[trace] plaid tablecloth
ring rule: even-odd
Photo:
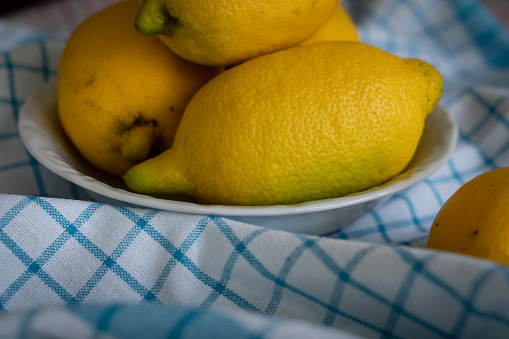
[[[39,27],[28,26],[19,12],[0,20],[0,228],[0,337],[44,336],[69,337],[202,337],[205,332],[210,337],[311,338],[331,337],[400,338],[509,338],[509,269],[492,262],[423,249],[432,220],[445,201],[465,182],[486,170],[509,165],[509,33],[481,4],[473,0],[355,0],[343,2],[355,21],[363,41],[403,57],[416,57],[434,64],[445,77],[445,89],[440,104],[450,111],[459,127],[459,141],[451,160],[430,178],[398,194],[363,217],[323,238],[271,230],[212,216],[194,216],[157,210],[130,208],[97,201],[83,189],[64,180],[42,167],[25,149],[16,130],[20,107],[32,92],[57,75],[59,59],[71,27],[95,11],[116,1],[52,1],[39,11],[25,11]]]

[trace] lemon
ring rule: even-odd
[[[135,30],[133,23],[142,2],[130,0],[118,3],[90,17],[74,31],[65,48],[60,64],[58,80],[58,107],[60,119],[65,131],[78,150],[89,162],[114,175],[121,176],[133,165],[170,147],[177,127],[188,101],[199,88],[218,73],[218,69],[201,66],[185,61],[177,56],[155,37],[144,36]]]
[[[342,40],[347,41],[358,41],[360,40],[353,22],[348,13],[341,7],[337,7],[332,16],[318,31],[305,41],[301,43],[301,45],[313,43],[317,42]]]
[[[184,59],[204,65],[234,65],[260,55],[291,47],[310,37],[331,17],[340,0],[264,0],[239,2],[235,0],[212,1],[190,0],[145,0],[136,20],[136,28],[141,32],[149,35],[158,34],[163,42]]]
[[[128,187],[137,192],[151,194],[178,194],[188,196],[201,203],[236,205],[259,205],[292,204],[312,200],[336,197],[363,190],[387,181],[403,170],[413,156],[422,132],[426,116],[431,112],[441,93],[442,77],[431,65],[418,60],[404,60],[374,47],[358,42],[335,41],[318,43],[293,48],[249,60],[224,72],[201,88],[189,103],[177,132],[174,145],[171,149],[130,169],[124,178]]]
[[[447,201],[442,207],[434,220],[430,230],[427,246],[428,248],[449,251],[489,259],[509,266],[509,167],[504,167],[485,172],[472,179],[458,189]]]

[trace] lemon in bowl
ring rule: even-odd
[[[220,74],[202,87],[189,102],[177,131],[172,148],[131,168],[124,177],[127,186],[137,193],[183,195],[199,203],[230,205],[254,205],[263,206],[299,203],[342,196],[365,190],[388,181],[403,170],[412,158],[422,133],[426,116],[432,111],[441,95],[443,78],[434,67],[423,61],[415,59],[403,59],[367,44],[347,41],[332,41],[300,46],[249,60]]]
[[[426,117],[424,129],[413,157],[403,171],[387,182],[363,191],[336,198],[325,199],[290,205],[258,206],[237,206],[201,204],[187,200],[165,199],[131,191],[120,178],[108,174],[94,166],[81,156],[66,135],[59,121],[57,106],[57,83],[55,79],[32,93],[21,108],[19,119],[19,133],[26,148],[43,166],[62,178],[81,187],[80,196],[89,200],[118,205],[152,208],[199,216],[213,215],[279,230],[315,235],[321,235],[337,230],[370,211],[396,193],[410,188],[424,180],[442,167],[453,153],[457,141],[458,129],[452,117],[443,107],[438,106]]]

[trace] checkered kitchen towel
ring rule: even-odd
[[[458,188],[473,176],[490,169],[509,165],[509,35],[480,4],[472,0],[356,0],[344,3],[355,20],[364,41],[403,57],[418,57],[435,65],[445,77],[445,92],[441,102],[453,115],[460,128],[459,142],[451,160],[430,178],[398,194],[371,212],[327,237],[314,237],[266,229],[221,218],[116,206],[92,201],[86,191],[56,176],[37,163],[23,147],[17,131],[19,108],[30,93],[55,76],[65,39],[46,36],[20,48],[7,50],[0,58],[0,310],[0,337],[44,336],[65,337],[139,337],[142,333],[154,338],[188,336],[277,338],[286,337],[445,338],[509,338],[509,269],[491,262],[423,249],[431,222],[444,201]]]

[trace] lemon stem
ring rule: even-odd
[[[171,15],[165,7],[160,5],[158,1],[144,0],[136,18],[135,23],[136,30],[145,35],[150,35],[167,34],[174,30],[175,26],[179,25],[179,20]]]

